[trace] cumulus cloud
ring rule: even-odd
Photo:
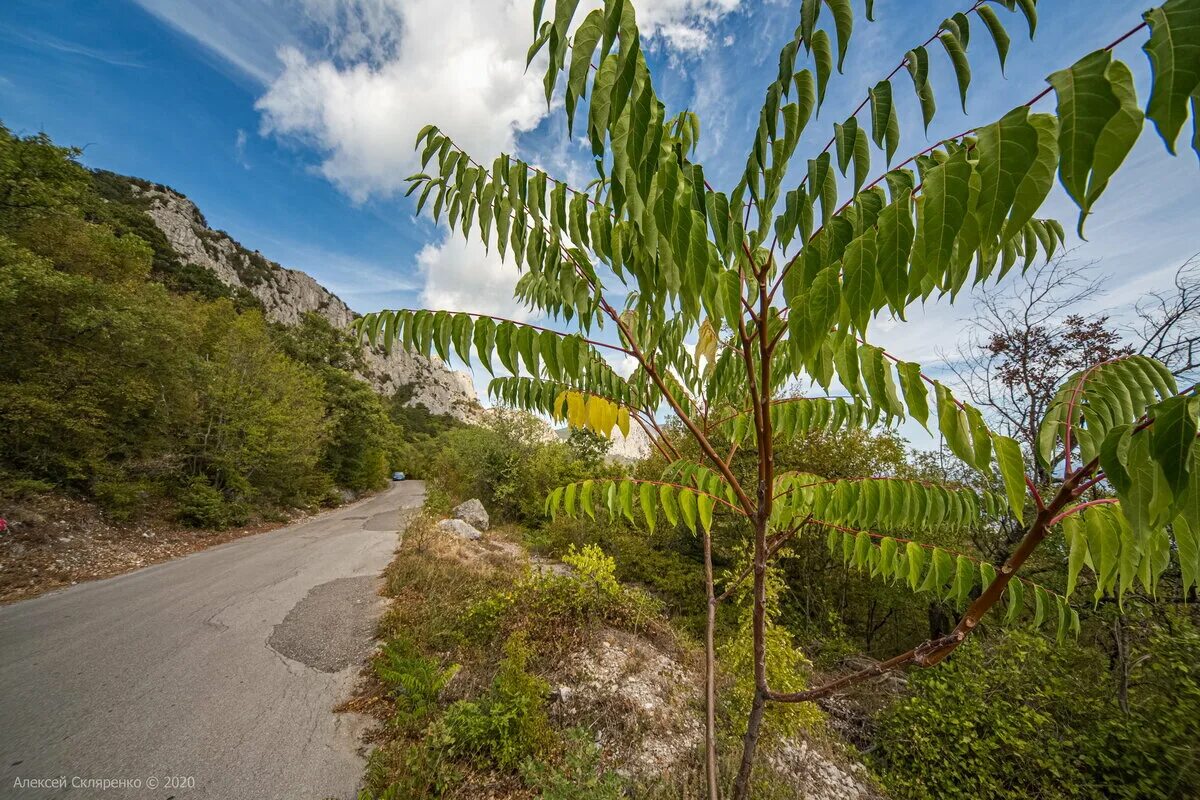
[[[535,129],[548,113],[538,64],[526,71],[525,60],[531,37],[532,0],[205,0],[135,0],[149,11],[188,34],[264,88],[256,104],[262,134],[302,145],[316,155],[315,170],[356,203],[389,197],[406,188],[404,178],[418,169],[413,138],[424,124],[434,122],[476,158],[488,164],[500,151],[517,152],[520,134]],[[418,252],[418,266],[425,281],[422,300],[428,306],[519,315],[510,299],[517,272],[475,243],[468,245],[441,230],[439,239]],[[710,44],[716,22],[737,8],[742,0],[638,0],[639,25],[650,49],[666,49],[673,60],[696,55]],[[579,156],[581,143],[554,132],[524,157],[577,184],[591,178]],[[582,0],[576,22],[602,0]],[[236,149],[240,155],[246,140],[239,133]]]
[[[531,34],[531,0],[303,0],[300,6],[322,45],[317,54],[289,45],[279,51],[283,68],[257,103],[264,134],[302,141],[320,154],[319,172],[355,202],[394,195],[419,165],[412,141],[422,126],[432,121],[484,164],[501,151],[515,152],[519,135],[536,127],[548,113],[538,65],[526,71],[525,60]],[[446,236],[420,250],[417,263],[426,282],[421,301],[429,307],[511,315],[524,313],[509,299],[517,274],[514,266],[501,263],[494,249],[489,255],[481,245]],[[707,45],[713,24],[736,7],[740,0],[649,0],[639,4],[640,25],[654,47],[669,47],[673,55],[699,52]],[[564,137],[551,140],[546,150],[526,156],[571,181],[584,181],[569,143]],[[600,0],[582,4],[577,20]]]
[[[283,70],[258,102],[264,133],[298,137],[323,155],[320,173],[358,203],[373,195],[388,196],[401,187],[418,162],[412,146],[416,132],[427,122],[436,122],[462,146],[484,160],[514,147],[516,134],[533,128],[547,112],[535,78],[524,71],[524,50],[516,44],[527,39],[529,19],[506,3],[489,0],[406,0],[389,14],[359,17],[350,29],[354,45],[337,49],[364,57],[351,63],[332,57],[313,58],[290,46],[281,51]]]
[[[488,252],[477,238],[465,242],[459,235],[447,233],[440,242],[427,244],[417,255],[417,261],[424,283],[420,299],[423,307],[434,309],[461,311],[501,316],[521,321],[529,318],[528,310],[520,306],[512,297],[512,289],[519,275],[512,257],[503,263],[494,247]]]
[[[264,134],[298,138],[321,153],[320,173],[356,202],[395,193],[418,164],[412,140],[427,122],[436,123],[458,143],[487,164],[498,152],[515,150],[517,134],[533,129],[548,114],[538,68],[526,70],[525,57],[530,38],[531,1],[525,0],[303,0],[306,17],[325,45],[317,56],[288,45],[279,51],[283,69],[258,102]],[[650,38],[682,53],[697,52],[707,45],[712,24],[737,6],[739,0],[654,0],[640,4],[641,25]]]

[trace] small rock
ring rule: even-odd
[[[460,519],[446,519],[437,523],[437,527],[443,531],[467,540],[479,540],[482,536],[481,532],[471,525]]]
[[[466,523],[482,531],[488,530],[490,523],[489,517],[483,505],[479,499],[473,498],[454,508],[452,512],[453,517]]]

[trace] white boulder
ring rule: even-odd
[[[480,500],[474,498],[466,501],[453,509],[452,514],[455,519],[460,520],[480,530],[488,530],[490,522],[488,514]]]
[[[438,529],[467,540],[479,540],[482,536],[481,532],[463,520],[457,519],[446,519],[437,523]]]

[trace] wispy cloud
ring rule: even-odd
[[[117,51],[104,50],[88,47],[44,33],[29,32],[10,29],[9,36],[40,48],[48,48],[55,51],[104,63],[113,66],[141,69],[145,67],[133,54]]]
[[[247,133],[242,129],[238,129],[235,136],[234,147],[235,157],[237,161],[244,169],[249,170],[252,168],[246,156]]]
[[[261,86],[269,84],[281,71],[281,65],[276,55],[278,48],[298,43],[299,38],[295,32],[301,24],[295,10],[279,0],[263,0],[259,2],[242,2],[238,0],[208,0],[198,3],[187,0],[134,0],[147,11],[209,50],[240,73]]]

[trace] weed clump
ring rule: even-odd
[[[531,572],[508,589],[498,591],[471,605],[467,611],[464,622],[466,629],[481,639],[510,635],[517,630],[528,630],[542,646],[557,645],[558,649],[576,639],[589,623],[601,623],[628,630],[658,632],[662,625],[662,610],[659,603],[643,591],[620,584],[615,578],[615,562],[595,545],[587,545],[578,550],[572,546],[562,559],[569,572]]]
[[[550,685],[543,679],[528,672],[528,665],[533,653],[525,633],[516,633],[504,645],[504,656],[488,693],[479,700],[460,700],[447,708],[440,731],[443,744],[451,754],[465,758],[482,767],[493,766],[503,771],[513,771],[527,758],[544,755],[554,740],[546,708]]]

